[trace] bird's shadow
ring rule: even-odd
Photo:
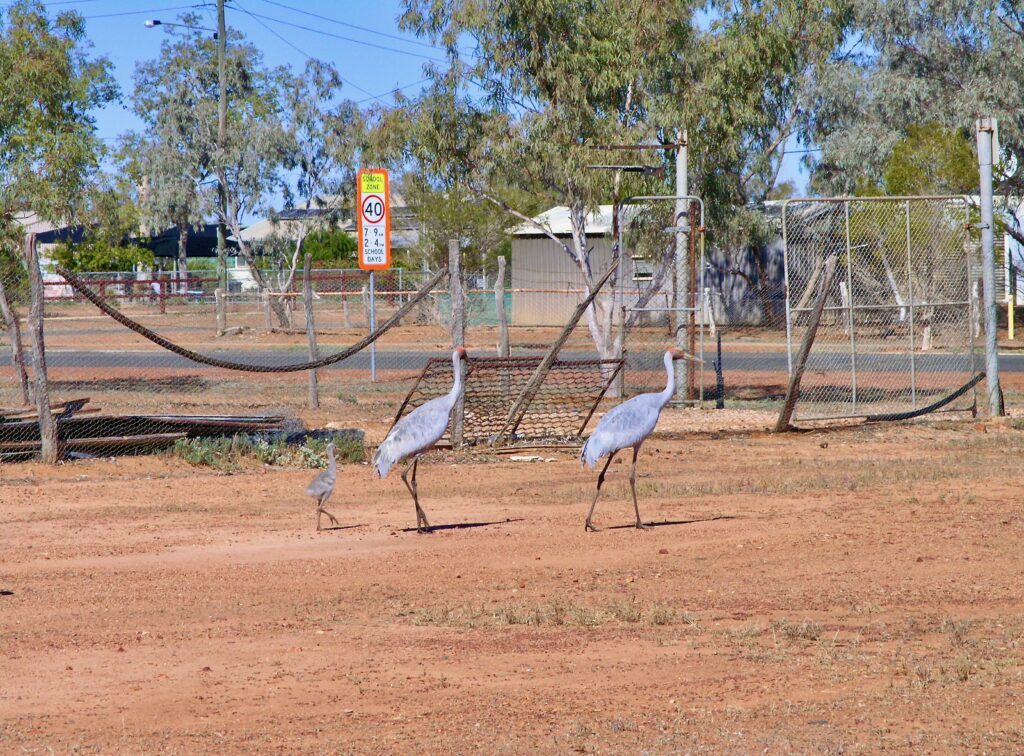
[[[507,518],[503,520],[488,522],[455,523],[430,526],[425,532],[429,533],[437,531],[452,530],[470,529],[517,522],[523,521],[524,518]],[[401,532],[418,532],[418,528],[413,527],[401,529]]]
[[[698,518],[687,520],[672,520],[645,522],[644,524],[653,528],[671,526],[678,526],[687,525],[724,520],[730,520],[739,519],[735,516],[725,515],[706,518]],[[607,530],[622,529],[631,529],[636,527],[632,524],[607,526]]]
[[[339,531],[358,528],[366,526],[362,524],[354,524],[352,525],[341,525],[329,526],[321,528],[321,532],[328,531]]]

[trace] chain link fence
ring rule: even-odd
[[[791,361],[800,345],[813,301],[820,286],[826,258],[836,256],[836,273],[828,284],[824,310],[802,381],[795,420],[812,420],[883,415],[921,410],[947,397],[969,382],[982,367],[974,346],[980,339],[980,253],[969,234],[970,207],[966,199],[953,197],[911,197],[903,198],[816,199],[787,201],[783,208],[788,316],[788,354]],[[970,410],[976,402],[971,390],[942,408],[947,411]]]

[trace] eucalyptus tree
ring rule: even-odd
[[[470,1],[407,0],[402,25],[447,47],[448,66],[434,70],[433,84],[426,96],[408,106],[414,114],[416,152],[427,173],[448,184],[465,184],[529,224],[529,216],[488,194],[487,185],[499,176],[527,187],[540,187],[570,209],[571,236],[565,241],[541,227],[580,270],[588,286],[594,285],[587,236],[587,215],[600,201],[634,193],[674,194],[671,146],[680,127],[688,137],[693,192],[708,199],[727,243],[746,242],[756,224],[744,208],[765,198],[777,183],[785,148],[806,124],[801,106],[819,69],[835,55],[850,17],[843,0],[706,2],[692,0],[652,3],[641,0],[545,0],[527,5],[510,0]],[[591,149],[601,143],[667,145],[660,159],[668,169],[665,183],[587,169],[600,156]],[[586,312],[589,331],[601,356],[615,353],[612,325],[616,304],[598,300]],[[672,258],[671,245],[663,245],[651,284],[639,301],[656,291]],[[465,57],[459,45],[471,46]]]
[[[809,109],[812,138],[823,148],[820,156],[811,160],[813,186],[828,193],[848,193],[880,182],[896,146],[910,134],[912,128],[930,125],[960,133],[969,144],[973,139],[975,118],[995,115],[999,120],[1002,155],[996,170],[1004,211],[1010,210],[1009,199],[1024,193],[1024,89],[1024,11],[1016,0],[926,0],[910,3],[893,0],[853,0],[857,36],[850,41],[850,55],[822,75]],[[1004,230],[1024,244],[1024,234],[1010,223]]]
[[[670,21],[639,0],[611,3],[553,0],[525,5],[512,0],[437,3],[409,1],[402,25],[447,47],[449,59],[445,70],[436,69],[426,96],[407,106],[412,115],[412,152],[421,171],[451,196],[477,195],[549,237],[579,270],[589,289],[597,278],[592,268],[587,233],[587,215],[612,193],[615,176],[586,168],[597,161],[591,145],[648,140],[655,135],[643,119],[643,98],[652,41]],[[566,240],[499,195],[492,188],[510,183],[552,199],[569,208],[571,234]],[[612,324],[615,307],[610,298],[597,298],[585,311],[587,326],[599,355],[610,358],[616,352]],[[458,45],[468,39],[472,44],[469,61],[463,60]]]
[[[187,27],[198,25],[199,17],[193,14],[182,14],[179,26],[169,26],[156,58],[138,63],[134,74],[133,109],[146,126],[142,134],[126,134],[121,141],[125,170],[136,176],[141,186],[142,219],[145,226],[158,232],[172,225],[179,231],[178,264],[181,275],[187,275],[187,247],[190,230],[204,222],[203,186],[213,178],[213,161],[216,144],[218,82],[216,42],[199,30]],[[236,93],[249,79],[249,56],[254,50],[235,37],[228,49],[229,88]]]
[[[8,271],[17,252],[9,245],[15,236],[16,214],[34,211],[40,219],[55,223],[73,221],[85,190],[98,168],[101,146],[95,134],[93,110],[117,97],[108,60],[90,56],[82,18],[74,13],[61,13],[51,19],[39,0],[16,0],[0,18],[0,240]],[[29,327],[34,357],[35,402],[39,411],[44,461],[57,461],[56,431],[50,412],[46,380],[42,290],[36,255],[30,239],[25,261],[34,282]],[[0,301],[14,345],[17,337],[16,320],[0,279]]]
[[[280,290],[286,291],[293,287],[295,272],[305,243],[310,236],[328,234],[346,215],[352,213],[356,174],[365,139],[365,118],[354,101],[340,99],[342,80],[334,66],[310,59],[302,72],[296,74],[287,69],[278,69],[278,85],[281,96],[280,114],[284,152],[280,188],[286,209],[301,211],[279,226],[272,240],[263,249],[278,251],[282,258],[279,266],[282,272]]]

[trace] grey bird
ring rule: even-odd
[[[419,502],[416,477],[419,455],[432,448],[440,439],[448,428],[451,412],[463,390],[464,382],[460,362],[468,359],[465,349],[459,345],[452,354],[454,379],[452,388],[448,394],[433,399],[418,407],[395,424],[373,456],[372,466],[379,478],[384,478],[393,466],[404,460],[411,458],[412,462],[406,467],[401,476],[414,501],[417,519],[417,531],[421,533],[431,532],[431,527]],[[411,482],[407,477],[411,469]]]
[[[664,365],[666,373],[666,388],[661,392],[640,394],[618,405],[604,415],[591,435],[581,449],[579,457],[580,463],[594,469],[598,461],[605,456],[609,456],[598,477],[596,492],[585,522],[585,531],[598,531],[591,521],[609,465],[620,450],[632,447],[633,451],[631,472],[629,479],[636,516],[635,526],[641,530],[651,527],[642,522],[639,511],[635,484],[637,459],[642,444],[654,430],[662,410],[672,398],[675,388],[674,361],[680,359],[703,362],[686,351],[671,347],[664,354]]]
[[[332,524],[336,526],[340,524],[333,514],[324,509],[324,505],[334,491],[337,475],[337,467],[334,455],[335,447],[333,442],[328,444],[326,449],[329,462],[327,469],[316,476],[306,489],[306,494],[317,499],[317,531],[321,531],[321,517],[324,513],[329,517]]]

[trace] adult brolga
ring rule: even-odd
[[[674,360],[685,359],[700,362],[697,358],[684,351],[671,347],[665,351],[664,364],[667,376],[665,389],[661,392],[641,394],[620,404],[605,414],[582,448],[579,457],[581,465],[586,464],[593,470],[601,457],[609,456],[599,475],[594,499],[585,522],[585,531],[598,531],[592,524],[592,518],[607,469],[618,452],[629,447],[633,448],[632,466],[629,478],[636,515],[636,528],[646,529],[650,527],[641,522],[635,485],[637,457],[642,444],[654,430],[662,410],[672,398],[675,388]]]
[[[324,505],[333,492],[336,481],[337,467],[334,454],[335,446],[332,441],[326,448],[328,460],[328,468],[316,476],[306,489],[307,495],[317,499],[317,531],[321,531],[321,515],[326,514],[335,527],[340,524],[333,514],[324,509]]]
[[[430,525],[419,502],[416,481],[416,473],[419,456],[433,447],[444,434],[448,426],[451,412],[463,390],[461,363],[467,356],[464,348],[458,346],[453,353],[454,382],[449,393],[431,400],[418,407],[395,424],[373,456],[372,465],[379,477],[384,478],[393,466],[411,457],[412,461],[403,471],[402,478],[414,500],[417,519],[417,532],[430,532]],[[411,469],[411,482],[408,476]]]

